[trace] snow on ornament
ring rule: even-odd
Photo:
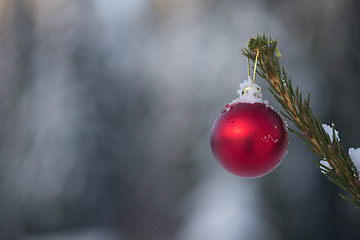
[[[211,147],[214,155],[218,162],[229,172],[240,177],[253,178],[263,176],[271,172],[280,164],[287,152],[288,140],[288,136],[286,124],[277,112],[269,105],[267,101],[262,100],[261,90],[250,77],[242,83],[238,91],[239,97],[226,106],[214,123],[211,135]]]

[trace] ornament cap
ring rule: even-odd
[[[261,99],[262,96],[260,87],[255,84],[252,84],[251,82],[251,84],[244,86],[240,89],[241,90],[241,94],[239,90],[239,92],[240,97],[244,96],[249,96],[249,95],[259,99]]]
[[[255,84],[249,76],[247,80],[243,80],[245,81],[243,83],[239,84],[239,88],[237,92],[240,96],[228,105],[231,105],[235,103],[263,103],[268,106],[268,102],[263,100],[262,98],[261,89],[259,85]],[[228,109],[227,109],[225,110],[230,110]]]
[[[237,92],[239,95],[240,99],[243,98],[250,98],[254,97],[260,100],[262,100],[262,98],[261,89],[259,85],[255,84],[249,76],[247,80],[243,80],[245,81],[243,83],[239,84],[239,88]]]

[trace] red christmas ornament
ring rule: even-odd
[[[256,84],[252,84],[248,78],[248,82],[241,83],[239,92],[240,97],[227,107],[216,120],[213,127],[211,137],[211,146],[214,156],[227,171],[238,176],[250,178],[259,177],[268,174],[278,166],[285,156],[288,144],[288,137],[286,125],[277,112],[261,100],[260,88]]]

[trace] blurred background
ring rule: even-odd
[[[326,179],[310,160],[312,156],[300,140],[290,133],[289,151],[283,162],[275,171],[264,177],[256,179],[242,179],[226,173],[212,156],[209,140],[212,124],[227,103],[235,99],[238,85],[247,76],[247,59],[240,53],[250,38],[264,32],[279,40],[279,48],[283,55],[282,62],[293,81],[305,93],[312,91],[312,109],[325,124],[335,123],[344,148],[359,147],[360,59],[360,2],[356,0],[298,0],[292,1],[276,0],[93,0],[0,0],[0,240],[206,240],[360,239],[360,211],[339,197],[340,190]],[[267,90],[266,82],[258,77],[264,97],[279,111],[279,106]]]

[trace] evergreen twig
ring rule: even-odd
[[[277,48],[277,41],[267,37],[263,34],[251,39],[248,44],[248,48],[243,48],[243,54],[253,61],[259,50],[258,67],[258,74],[267,80],[270,91],[283,108],[282,115],[291,121],[298,129],[288,129],[303,139],[307,147],[321,160],[326,160],[330,167],[326,166],[320,162],[314,161],[318,169],[325,174],[329,180],[343,189],[350,194],[350,197],[341,195],[344,199],[358,207],[360,210],[360,189],[359,174],[355,166],[350,157],[341,145],[335,135],[335,131],[333,126],[333,137],[331,139],[324,129],[322,123],[310,108],[310,93],[304,98],[297,85],[294,90],[290,77],[288,79],[285,69],[280,66],[279,59],[281,56]]]

